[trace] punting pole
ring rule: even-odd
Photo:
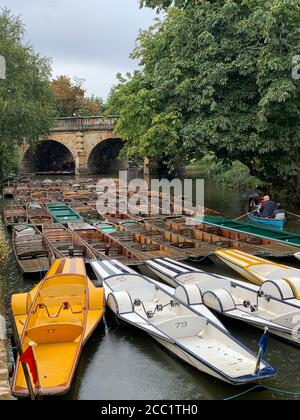
[[[251,212],[249,212],[243,215],[236,219],[234,219],[234,221],[238,221],[246,217],[246,216],[254,214],[254,213],[258,210],[256,209]]]
[[[297,215],[297,214],[286,211],[286,213],[290,215],[295,217],[300,218],[300,215]]]
[[[30,397],[31,400],[36,400],[36,399],[30,376],[27,365],[22,363],[22,366],[26,382]],[[20,359],[23,354],[23,350],[20,339],[18,333],[17,328],[14,317],[12,315],[11,320],[12,320],[13,334],[14,340],[17,347],[18,352]]]

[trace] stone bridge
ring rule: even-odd
[[[128,162],[117,159],[120,151],[124,144],[121,138],[114,134],[114,129],[118,116],[112,116],[107,118],[101,117],[83,117],[61,118],[57,119],[55,127],[47,138],[41,140],[37,146],[33,149],[25,145],[22,151],[22,172],[47,173],[75,172],[76,174],[97,173],[103,173],[115,170],[126,169],[128,166]]]

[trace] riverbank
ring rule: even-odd
[[[0,400],[9,400],[11,396],[10,392],[8,367],[7,350],[6,325],[4,317],[0,313]],[[0,310],[1,312],[1,307]]]

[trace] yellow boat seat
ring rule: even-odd
[[[81,285],[75,285],[71,284],[69,285],[63,285],[57,286],[59,285],[52,286],[45,288],[40,291],[40,297],[43,298],[51,297],[72,296],[79,296],[77,295],[85,296],[85,288]]]
[[[57,323],[55,324],[47,324],[41,325],[31,328],[26,331],[26,336],[29,340],[34,342],[38,345],[46,344],[63,343],[71,343],[78,339],[82,335],[83,331],[82,325],[78,325],[66,323]]]

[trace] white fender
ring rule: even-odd
[[[130,295],[125,291],[122,291],[118,292],[110,293],[107,299],[107,303],[109,307],[116,315],[120,315],[133,312],[133,304]]]
[[[228,311],[235,310],[236,306],[234,301],[230,293],[225,289],[217,289],[215,290],[206,292],[203,297],[203,300],[204,304],[213,310],[223,313]]]
[[[182,285],[177,287],[175,291],[175,298],[182,302],[183,303],[189,305],[194,305],[201,304],[203,303],[202,296],[201,292],[197,284],[189,284],[185,285]]]

